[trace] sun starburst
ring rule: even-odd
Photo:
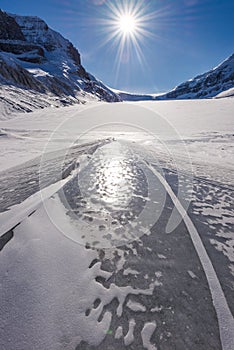
[[[106,17],[101,22],[106,34],[106,39],[104,44],[110,44],[117,49],[116,61],[117,63],[126,61],[126,57],[129,58],[130,54],[134,53],[141,63],[143,59],[142,44],[146,38],[152,36],[149,24],[153,17],[151,13],[147,12],[148,8],[145,1],[126,1],[106,1],[107,8]]]

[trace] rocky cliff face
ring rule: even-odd
[[[4,103],[11,106],[14,111],[14,105],[18,92],[23,93],[24,97],[28,94],[30,101],[27,107],[19,108],[20,102],[16,104],[16,110],[24,110],[28,111],[38,107],[37,98],[35,92],[40,92],[43,102],[43,106],[51,105],[51,98],[53,101],[52,105],[67,105],[90,100],[102,100],[110,102],[115,102],[120,100],[119,96],[112,91],[85,70],[81,63],[80,55],[77,49],[66,39],[63,36],[49,28],[47,24],[41,19],[37,17],[12,15],[4,12],[0,10],[0,100]]]
[[[0,39],[7,40],[18,40],[25,41],[25,38],[21,30],[19,25],[16,23],[15,19],[10,16],[9,16],[4,12],[0,10]]]
[[[209,98],[214,97],[225,91],[226,91],[234,87],[234,54],[219,65],[213,69],[188,81],[181,84],[171,91],[156,98],[157,99],[194,99]]]
[[[27,42],[33,44],[38,45],[42,48],[49,52],[52,52],[56,50],[61,50],[69,56],[77,65],[81,65],[80,55],[78,51],[67,39],[63,38],[63,36],[56,32],[50,29],[46,23],[41,19],[37,17],[11,15],[19,26]]]

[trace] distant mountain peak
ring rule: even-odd
[[[211,98],[216,96],[223,92],[234,88],[234,54],[230,56],[217,66],[207,72],[199,75],[194,78],[187,81],[179,85],[172,90],[167,93],[160,96],[159,99],[194,99]]]
[[[216,98],[230,97],[234,96],[234,54],[232,54],[217,66],[205,73],[199,75],[179,85],[172,90],[168,92],[160,94],[136,94],[125,92],[118,91],[118,93],[122,100],[126,101],[157,100],[164,100],[187,99],[195,99]]]

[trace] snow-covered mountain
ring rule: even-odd
[[[185,82],[176,87],[171,91],[158,97],[157,99],[196,99],[216,97],[222,97],[231,96],[230,92],[234,87],[234,54],[233,54],[223,62],[216,67],[209,71]],[[224,93],[229,90],[228,94]]]
[[[158,94],[142,94],[130,92],[118,90],[116,89],[112,89],[112,91],[116,93],[120,97],[122,101],[130,101],[134,102],[139,101],[147,101],[154,100],[157,95]]]
[[[4,107],[6,112],[10,112],[15,110],[28,111],[43,107],[54,105],[55,106],[68,105],[89,100],[102,100],[110,102],[120,101],[120,97],[86,71],[82,65],[79,52],[70,42],[57,32],[49,28],[47,24],[41,19],[37,17],[25,16],[20,16],[6,13],[0,10],[0,100]]]
[[[111,102],[115,102],[123,100],[130,101],[176,99],[192,99],[218,97],[220,98],[234,95],[234,54],[218,66],[207,72],[179,85],[171,91],[160,95],[152,94],[134,94],[110,89],[85,70],[81,63],[80,53],[70,42],[57,32],[49,28],[47,24],[40,18],[31,16],[20,16],[7,13],[0,10],[0,101],[2,117],[15,111],[29,111],[50,106],[64,106],[89,101],[101,100]]]
[[[180,99],[192,99],[217,98],[230,97],[234,96],[234,54],[233,54],[218,66],[207,72],[185,82],[176,87],[172,90],[166,93],[160,94],[136,94],[114,90],[124,101],[138,101],[157,100]]]

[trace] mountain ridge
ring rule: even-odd
[[[64,106],[76,103],[84,103],[90,100],[99,101],[116,102],[120,101],[120,97],[89,73],[85,69],[81,63],[80,53],[69,40],[64,38],[61,34],[53,30],[41,19],[35,16],[21,16],[4,12],[0,9],[0,81],[1,85],[0,96],[0,100],[4,105],[5,112],[20,111],[28,111],[49,106]],[[35,96],[35,92],[40,94],[39,99]],[[37,102],[41,100],[41,104]]]
[[[165,93],[157,94],[138,94],[130,93],[122,91],[117,91],[122,100],[126,101],[159,100],[193,99],[218,98],[226,97],[230,97],[234,96],[234,54],[232,54],[222,62],[218,65],[212,69],[204,73],[198,75],[194,78],[188,80],[180,84],[173,89]]]
[[[23,112],[29,112],[39,108],[64,106],[91,101],[119,102],[124,101],[148,101],[185,99],[220,98],[234,96],[234,53],[216,67],[185,82],[180,84],[170,91],[160,94],[137,94],[111,89],[85,70],[82,64],[80,54],[76,47],[59,33],[50,28],[45,21],[36,16],[24,16],[8,13],[0,10],[0,101],[2,117],[16,111]]]
[[[217,95],[234,87],[234,54],[232,54],[217,66],[212,69],[189,80],[177,86],[172,90],[164,94],[159,96],[158,99],[188,99],[211,98],[217,96]]]

